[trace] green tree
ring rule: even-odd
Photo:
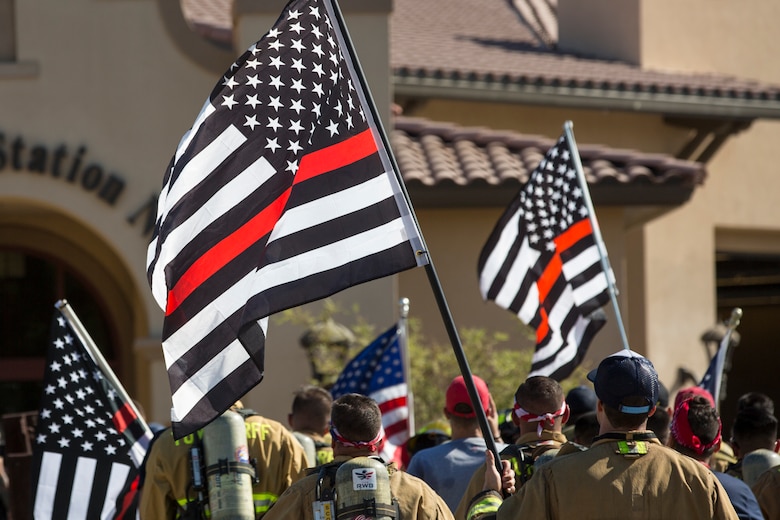
[[[288,323],[304,327],[311,346],[306,347],[312,368],[312,383],[328,388],[334,382],[344,365],[373,340],[378,333],[378,327],[368,323],[360,316],[359,307],[344,309],[330,299],[325,299],[320,312],[316,315],[299,307],[285,311],[273,318],[277,324]],[[498,409],[512,408],[516,388],[527,376],[530,369],[533,352],[532,330],[520,324],[529,336],[528,347],[520,348],[508,343],[509,335],[503,332],[491,332],[481,328],[461,328],[459,334],[463,349],[472,374],[477,375],[487,382]],[[461,373],[452,345],[431,340],[425,337],[421,320],[411,317],[407,320],[407,339],[413,401],[416,427],[420,427],[434,420],[443,419],[444,393],[452,378]],[[565,391],[586,382],[586,374],[591,367],[580,365],[571,376],[561,383]],[[342,341],[344,334],[340,332],[333,335],[318,335],[318,331],[342,330],[337,319],[350,322],[351,339],[347,342]],[[339,341],[328,341],[326,336],[335,337]]]

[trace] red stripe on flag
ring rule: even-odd
[[[226,237],[195,261],[177,282],[175,286],[169,291],[167,301],[166,316],[174,312],[185,299],[206,280],[217,272],[262,237],[271,232],[283,212],[292,189],[288,188],[284,193],[245,224]]]
[[[402,420],[386,427],[385,430],[385,437],[389,439],[398,434],[407,431],[408,427],[408,420]]]
[[[132,423],[137,419],[137,416],[128,403],[124,403],[112,416],[112,421],[116,429],[122,434],[129,426]]]
[[[554,241],[557,251],[564,251],[568,249],[577,242],[586,236],[591,235],[593,232],[590,219],[586,218],[579,221],[572,225],[563,233],[555,238]]]
[[[548,316],[544,307],[548,294],[561,275],[562,269],[562,262],[557,252],[556,252],[549,261],[537,282],[538,295],[541,308],[541,322],[537,328],[536,332],[537,340],[545,338],[549,331]]]
[[[304,156],[295,175],[294,185],[321,174],[333,171],[369,156],[377,151],[377,146],[371,130],[368,129],[344,141],[310,153]]]
[[[397,408],[403,407],[407,405],[407,396],[402,396],[396,398],[385,401],[378,405],[380,410],[383,414],[389,411],[391,411]]]

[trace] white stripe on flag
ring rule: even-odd
[[[322,247],[295,256],[285,260],[264,266],[254,278],[254,284],[248,294],[259,294],[268,289],[301,279],[345,265],[349,263],[392,248],[397,245],[407,242],[408,238],[404,224],[403,219],[398,218],[382,225],[338,241],[329,243]]]
[[[495,303],[505,308],[509,309],[514,299],[517,297],[521,287],[528,273],[541,254],[540,252],[530,247],[528,239],[524,237],[516,259],[515,260],[506,276],[504,284],[496,296]]]
[[[87,515],[95,473],[97,463],[96,459],[91,458],[79,457],[77,461],[70,498],[70,502],[67,516],[68,520],[86,519]]]
[[[387,172],[383,175],[331,195],[319,198],[300,206],[286,211],[277,224],[269,240],[269,244],[273,241],[311,227],[313,221],[326,222],[341,217],[377,204],[393,195],[392,187],[387,180]],[[313,219],[314,214],[317,218]]]
[[[59,476],[59,472],[62,460],[62,454],[50,452],[44,452],[41,461],[41,467],[36,489],[34,509],[34,516],[36,520],[48,520],[52,518],[54,501],[58,484]]]
[[[203,105],[192,126],[181,138],[175,154],[175,161],[177,162],[189,145],[193,136],[197,134],[201,127],[208,117],[216,111],[216,109],[211,103],[210,99],[207,98]]]
[[[224,379],[241,365],[249,359],[249,354],[237,338],[216,355],[203,367],[195,374],[187,379],[172,395],[173,407],[171,411],[171,421],[180,422],[205,395],[213,388],[214,384]],[[258,321],[265,335],[268,325],[268,317]],[[167,364],[168,351],[169,347],[163,344]],[[181,412],[181,417],[175,412]],[[190,320],[189,324],[197,320]]]
[[[567,336],[568,343],[564,349],[560,352],[552,352],[554,359],[549,365],[545,365],[541,370],[529,373],[528,377],[539,375],[547,375],[553,373],[576,357],[583,337],[591,320],[583,317],[579,315],[574,326]],[[550,353],[546,351],[547,358],[543,357],[539,354],[534,354],[534,362],[540,362],[550,359]]]
[[[518,236],[518,224],[521,211],[516,211],[502,230],[498,241],[490,253],[486,262],[480,274],[480,290],[483,298],[486,298],[489,290],[502,266],[507,259],[508,252]]]
[[[106,495],[107,499],[104,504],[101,514],[101,519],[108,520],[112,519],[115,513],[116,507],[116,498],[123,488],[129,473],[130,467],[124,464],[116,463],[112,463]]]
[[[165,222],[169,212],[181,198],[185,196],[201,182],[232,153],[246,141],[246,137],[231,124],[211,143],[188,162],[170,189],[162,214],[158,214],[158,221]],[[166,247],[160,252],[161,256],[157,258],[152,277],[152,289],[155,299],[164,311],[167,304],[168,291],[163,270],[172,259],[171,254],[178,253],[179,249],[168,246],[166,237]],[[149,254],[154,255],[155,252],[150,244]],[[169,254],[162,256],[165,252]]]

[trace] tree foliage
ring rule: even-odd
[[[344,365],[364,348],[384,329],[368,323],[361,317],[357,306],[345,310],[329,299],[324,301],[321,311],[316,315],[299,307],[284,312],[275,318],[276,323],[291,323],[305,328],[307,332],[325,329],[331,331],[338,328],[331,325],[336,319],[351,323],[352,338],[345,347],[342,333],[336,333],[336,340],[315,336],[307,350],[312,368],[312,383],[328,388],[335,381]],[[422,322],[416,318],[409,318],[407,323],[408,349],[415,423],[418,428],[434,420],[442,419],[446,389],[453,378],[461,373],[452,345],[431,340],[424,335]],[[458,331],[470,372],[486,380],[498,410],[512,407],[516,388],[527,376],[530,369],[533,351],[532,347],[518,348],[508,343],[509,335],[503,332],[489,331],[482,328],[463,328]],[[571,376],[561,383],[565,391],[586,382],[586,373],[592,367],[580,365]]]

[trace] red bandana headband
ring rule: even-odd
[[[688,413],[690,408],[690,398],[679,404],[674,414],[670,429],[671,433],[678,444],[691,450],[700,455],[717,444],[721,439],[722,426],[720,418],[718,418],[718,430],[717,434],[713,440],[707,444],[703,444],[698,436],[692,432],[688,417]]]
[[[381,427],[376,437],[370,441],[351,441],[342,436],[332,424],[330,431],[332,438],[344,446],[349,447],[362,448],[367,449],[371,452],[377,452],[381,443],[382,443],[384,436],[384,429]]]
[[[515,414],[520,420],[531,423],[534,422],[539,422],[537,430],[538,435],[541,436],[544,426],[548,424],[551,426],[555,419],[565,414],[568,408],[568,406],[565,401],[562,403],[560,408],[555,412],[539,415],[528,412],[525,410],[515,401],[513,409]]]

